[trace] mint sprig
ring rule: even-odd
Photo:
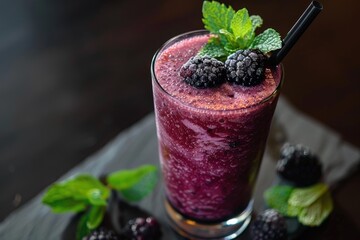
[[[264,196],[265,201],[268,206],[277,210],[283,215],[291,217],[297,217],[300,223],[307,226],[318,226],[329,216],[333,209],[333,203],[327,184],[319,183],[306,188],[296,188],[284,185],[274,186],[265,191]]]
[[[112,173],[107,178],[108,185],[105,185],[96,178],[88,174],[82,174],[58,183],[54,183],[47,191],[42,198],[42,202],[51,208],[54,213],[64,213],[68,212],[77,213],[83,213],[78,223],[77,229],[76,238],[80,239],[89,234],[91,230],[96,229],[101,223],[105,214],[111,190],[117,190],[123,198],[128,201],[139,201],[149,194],[153,190],[156,185],[158,178],[157,167],[150,165],[145,165],[134,169],[122,170]]]
[[[208,42],[199,53],[201,55],[207,55],[218,59],[223,60],[229,55],[241,49],[258,49],[265,53],[267,53],[275,50],[281,48],[282,44],[280,34],[273,29],[268,29],[257,36],[255,32],[258,27],[261,27],[263,21],[261,17],[257,15],[249,15],[248,10],[245,8],[236,11],[230,6],[226,6],[216,1],[209,2],[204,0],[202,9],[203,17],[203,21],[205,29],[209,30],[213,35]]]

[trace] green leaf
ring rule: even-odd
[[[89,203],[85,200],[77,200],[72,197],[74,196],[61,196],[61,198],[57,199],[52,199],[50,200],[47,196],[42,202],[50,207],[54,213],[59,213],[72,212],[74,213],[84,211],[88,204]]]
[[[88,214],[88,216],[86,224],[87,228],[91,230],[96,229],[101,223],[103,219],[105,214],[106,208],[105,206],[92,206],[89,211]]]
[[[260,16],[256,15],[252,15],[251,17],[250,15],[250,19],[252,24],[252,29],[255,33],[256,28],[261,27],[263,23],[263,19]]]
[[[232,20],[235,13],[231,6],[227,7],[225,5],[215,1],[210,2],[208,1],[204,1],[203,4],[202,9],[203,19],[202,19],[206,29],[213,33],[218,33],[220,29],[225,29],[229,31],[230,31],[230,27],[231,21]]]
[[[285,185],[276,185],[266,190],[264,194],[264,198],[267,205],[272,208],[278,210],[281,214],[286,215],[287,215],[288,209],[288,200],[291,194],[294,189],[293,187]]]
[[[279,49],[282,47],[282,43],[280,35],[273,29],[269,28],[262,33],[255,37],[251,45],[250,44],[250,48],[257,49],[258,49],[265,53]]]
[[[76,238],[77,240],[81,240],[91,232],[91,230],[95,229],[100,225],[103,220],[105,214],[106,208],[105,206],[92,206],[92,207],[82,214],[80,219],[78,222],[76,232]]]
[[[309,206],[322,196],[322,195],[328,191],[328,186],[322,183],[320,183],[313,186],[305,188],[295,188],[290,197],[288,201],[289,204],[296,207],[305,207]]]
[[[225,39],[225,41],[221,41],[223,46],[224,46],[225,51],[229,51],[229,49],[231,53],[234,49],[236,51],[238,48],[238,44],[237,44],[235,36],[230,32],[224,29],[221,29],[219,32],[220,39]]]
[[[88,216],[88,212],[84,212],[86,213],[83,213],[79,221],[78,222],[76,230],[76,238],[77,240],[81,240],[91,232],[91,231],[87,226]]]
[[[249,35],[251,35],[252,29],[252,23],[249,16],[247,9],[244,8],[238,11],[237,11],[233,18],[231,22],[231,29],[233,33],[236,38],[249,38]]]
[[[239,49],[236,47],[234,47],[234,45],[230,43],[227,43],[224,47],[225,51],[228,52],[228,56],[229,55],[237,51]]]
[[[107,203],[106,199],[104,199],[100,190],[95,188],[93,189],[92,189],[87,192],[87,196],[89,200],[91,205],[100,206],[106,206],[107,204]]]
[[[73,178],[66,180],[62,182],[53,184],[46,192],[43,197],[42,202],[52,208],[53,211],[57,213],[70,212],[78,212],[82,211],[90,204],[98,204],[103,205],[103,203],[99,203],[99,199],[95,200],[93,192],[97,194],[96,198],[101,198],[103,201],[107,199],[111,191],[103,185],[100,181],[93,177],[89,175],[80,175]]]
[[[225,29],[220,29],[219,32],[220,36],[225,36],[223,37],[227,40],[225,41],[228,42],[235,43],[236,42],[235,38],[236,39],[234,35],[230,32]]]
[[[250,44],[251,44],[252,41],[251,36],[251,35],[248,36],[243,38],[241,37],[236,38],[237,46],[238,46],[237,49],[248,49]]]
[[[157,169],[154,165],[145,165],[138,168],[130,170],[123,170],[113,173],[108,176],[107,180],[111,187],[121,192],[122,196],[129,201],[139,201],[151,192],[155,186],[158,180]]]
[[[254,40],[256,33],[255,35],[256,28],[261,27],[263,23],[263,21],[261,17],[257,15],[253,15],[251,16],[250,17],[251,23],[252,25],[251,34],[248,34],[247,37],[246,36],[244,40],[246,43],[245,45],[248,49]]]
[[[329,191],[328,191],[324,194],[309,206],[302,209],[298,217],[299,222],[307,226],[318,226],[329,216],[333,209],[333,203]]]
[[[88,203],[88,202],[85,196],[74,195],[75,193],[74,189],[66,187],[66,184],[62,183],[55,183],[49,188],[42,198],[42,202],[52,208],[55,213],[72,212],[77,212],[81,211],[85,209]]]
[[[151,165],[144,165],[137,168],[125,170],[121,170],[108,175],[107,180],[111,187],[117,190],[123,190],[131,188],[132,186],[136,184],[143,179],[146,175],[151,174],[155,172],[157,172],[157,168],[155,166]]]
[[[207,44],[200,50],[199,54],[200,56],[204,56],[206,55],[212,57],[213,57],[219,60],[223,60],[227,58],[228,53],[224,48],[221,43],[218,37],[213,37],[211,38],[210,38]]]
[[[299,207],[288,204],[287,207],[287,211],[284,215],[291,217],[295,217],[298,216],[303,208],[301,207]]]

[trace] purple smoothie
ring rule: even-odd
[[[166,45],[156,56],[153,68],[153,86],[157,131],[159,143],[160,159],[165,186],[165,193],[172,206],[183,215],[191,219],[204,222],[215,222],[224,220],[241,213],[249,204],[265,145],[271,121],[277,101],[281,75],[281,68],[266,69],[266,79],[260,84],[254,87],[244,87],[227,83],[215,88],[205,89],[197,89],[186,84],[179,75],[179,69],[190,57],[194,56],[207,41],[210,35],[202,35],[184,39],[180,41]]]

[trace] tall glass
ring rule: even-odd
[[[182,34],[170,40],[161,47],[154,56],[151,66],[152,82],[160,160],[165,188],[165,207],[172,226],[179,234],[191,239],[233,239],[243,232],[250,221],[252,210],[252,194],[265,146],[273,114],[276,106],[283,75],[281,66],[267,70],[271,75],[275,85],[269,94],[260,98],[248,94],[249,99],[240,98],[236,101],[238,92],[229,92],[228,96],[233,105],[229,107],[218,99],[213,100],[215,106],[221,105],[221,107],[208,107],[195,104],[194,98],[199,101],[195,94],[204,94],[199,98],[209,99],[216,89],[205,90],[201,89],[187,89],[188,86],[174,94],[174,86],[169,86],[167,80],[178,77],[178,69],[190,56],[195,54],[194,45],[199,45],[199,41],[205,42],[209,35],[207,31],[202,30]],[[233,108],[237,101],[245,101],[244,107]],[[185,83],[177,80],[175,88]],[[172,66],[172,58],[180,61]]]

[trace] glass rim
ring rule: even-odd
[[[176,39],[180,41],[187,36],[198,36],[202,35],[209,34],[209,30],[200,29],[202,30],[196,30],[183,33],[175,36],[166,41],[155,53],[151,61],[151,74],[152,82],[156,84],[157,87],[174,101],[181,103],[181,105],[186,106],[187,108],[205,111],[214,112],[231,112],[240,111],[253,108],[269,101],[279,94],[280,90],[282,87],[284,80],[284,68],[282,63],[275,67],[280,67],[280,81],[278,85],[271,94],[264,98],[260,101],[250,105],[243,107],[232,109],[212,109],[201,107],[197,107],[183,101],[182,101],[169,93],[162,87],[157,78],[155,72],[155,64],[158,57],[162,52],[164,50],[169,46],[176,43]]]

